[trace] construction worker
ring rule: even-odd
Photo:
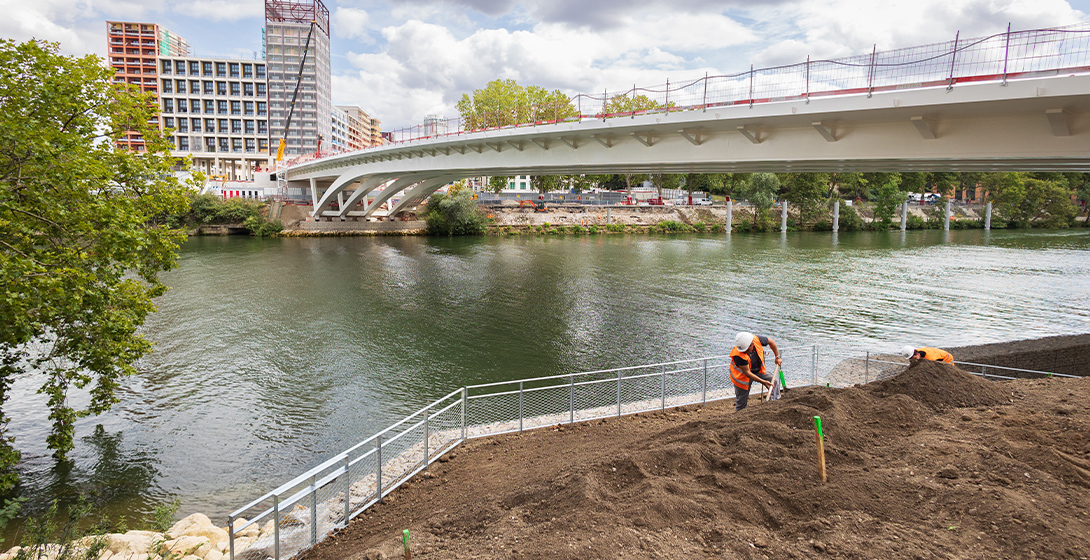
[[[907,345],[902,348],[901,353],[904,357],[908,358],[913,365],[922,359],[953,364],[953,358],[951,354],[943,350],[935,348],[927,347],[916,348]]]
[[[736,402],[735,407],[738,412],[747,406],[751,383],[755,381],[771,389],[773,376],[766,372],[764,360],[764,347],[767,346],[774,352],[776,365],[782,364],[779,351],[775,341],[770,338],[762,336],[756,336],[747,332],[741,332],[736,335],[735,344],[730,353],[730,370],[731,380],[735,387]]]

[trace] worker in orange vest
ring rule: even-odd
[[[901,349],[901,354],[910,360],[913,364],[923,359],[953,364],[953,358],[951,354],[943,350],[935,348],[927,347],[916,348],[906,345]]]
[[[747,332],[741,332],[736,335],[735,344],[730,353],[730,370],[731,380],[735,387],[735,407],[738,412],[747,406],[751,383],[755,381],[771,389],[773,376],[766,372],[764,360],[764,346],[768,347],[774,352],[776,365],[782,364],[779,351],[775,341],[768,337],[754,335]]]

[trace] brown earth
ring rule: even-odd
[[[411,530],[413,559],[532,558],[536,559],[763,558],[932,559],[1089,558],[1090,549],[1090,379],[1028,379],[988,382],[946,365],[925,361],[888,380],[849,388],[800,388],[788,391],[782,400],[765,403],[754,397],[749,408],[736,414],[731,401],[476,440],[457,449],[305,555],[306,560],[348,560],[401,557],[401,530]],[[812,417],[822,416],[829,482],[819,480]]]

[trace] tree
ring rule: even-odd
[[[666,108],[676,106],[672,101],[668,104],[662,104],[644,95],[630,96],[622,94],[613,96],[603,107],[603,113],[607,116],[629,115],[642,112]]]
[[[487,84],[485,88],[474,90],[473,95],[463,94],[456,106],[464,121],[464,129],[471,130],[507,126],[545,121],[555,121],[577,116],[577,111],[571,104],[569,97],[558,90],[549,91],[539,86],[521,86],[511,79],[504,80],[498,79]]]
[[[874,210],[874,220],[881,223],[887,227],[891,224],[894,215],[901,204],[905,202],[907,194],[896,180],[890,180],[876,189],[873,194]]]
[[[500,193],[509,186],[510,177],[504,176],[490,176],[488,184],[489,191],[495,193]]]
[[[838,193],[843,197],[847,199],[853,199],[859,197],[864,197],[866,188],[868,182],[863,173],[853,172],[835,172],[826,174],[828,178],[828,188],[825,199],[833,197],[834,193]]]
[[[482,233],[486,230],[487,218],[483,216],[477,203],[470,189],[457,189],[450,194],[435,193],[429,198],[425,215],[425,219],[429,233],[437,235],[477,235]]]
[[[676,174],[650,174],[649,179],[656,188],[659,198],[663,199],[663,189],[676,190],[680,188],[682,175]]]
[[[1019,227],[1029,227],[1035,223],[1050,227],[1066,227],[1078,211],[1071,201],[1072,192],[1063,180],[1044,180],[1032,178],[1020,173],[991,173],[984,176],[982,183],[988,193],[995,201],[1001,214]]]
[[[786,173],[781,179],[783,186],[783,195],[789,201],[800,206],[811,206],[825,201],[828,197],[828,185],[830,181],[829,175],[824,173]]]
[[[136,331],[154,309],[152,299],[167,290],[157,274],[175,266],[178,246],[185,234],[163,223],[167,216],[183,214],[187,206],[186,190],[172,175],[173,160],[167,151],[173,143],[148,121],[156,115],[154,98],[129,86],[113,84],[113,73],[95,55],[80,58],[61,56],[56,43],[0,41],[0,287],[3,299],[0,305],[0,495],[18,480],[11,467],[20,459],[1,411],[13,376],[34,371],[45,379],[38,391],[48,396],[52,430],[45,441],[60,461],[73,446],[75,419],[109,410],[116,401],[120,378],[135,372],[133,363],[150,349],[150,343]],[[130,129],[141,134],[145,150],[139,153],[118,149],[114,142]],[[76,410],[67,399],[74,390],[88,391],[87,407]]]
[[[764,215],[775,204],[775,195],[781,187],[779,179],[775,174],[769,173],[757,173],[752,175],[746,187],[743,191],[743,195],[754,207],[754,226],[756,226],[758,221],[759,216]]]
[[[557,175],[540,175],[531,177],[531,183],[536,190],[541,194],[543,194],[560,189],[562,185],[561,180],[561,176]]]
[[[694,191],[701,191],[709,194],[714,193],[722,194],[724,191],[724,181],[727,176],[742,175],[740,174],[720,174],[690,173],[685,176],[685,187],[690,197]]]

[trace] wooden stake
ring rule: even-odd
[[[408,528],[403,531],[403,541],[405,560],[411,560],[410,539],[410,534]]]
[[[814,416],[814,423],[817,445],[818,465],[821,478],[823,482],[827,482],[827,478],[823,439],[823,433],[821,419],[819,416]]]

